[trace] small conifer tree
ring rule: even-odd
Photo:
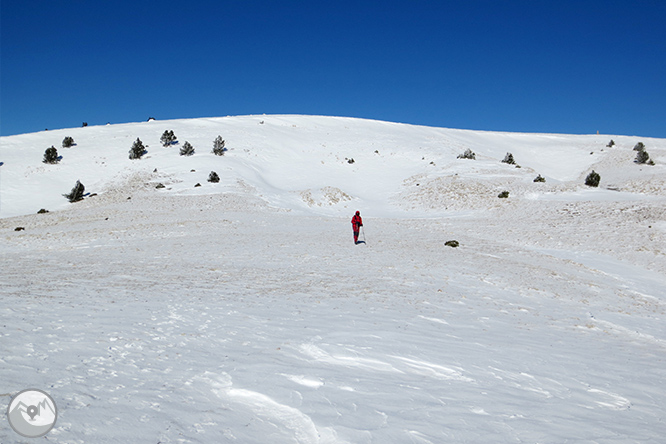
[[[592,187],[598,187],[600,182],[600,175],[593,170],[592,171],[588,176],[587,176],[585,181],[585,185]]]
[[[68,148],[72,147],[75,143],[73,138],[69,136],[68,136],[63,139],[62,146],[64,148]]]
[[[219,183],[220,179],[218,174],[214,171],[211,171],[208,178],[208,182],[215,183]]]
[[[609,143],[608,142],[607,147],[609,147],[609,148],[614,146],[615,144],[614,140],[611,139]]]
[[[74,187],[69,194],[63,194],[63,196],[67,198],[70,202],[76,202],[82,200],[83,200],[83,196],[85,191],[85,187],[78,179]]]
[[[475,154],[470,148],[466,149],[464,153],[457,156],[457,158],[459,158],[475,160]]]
[[[195,151],[192,145],[187,141],[183,144],[183,145],[180,150],[180,155],[183,156],[189,156],[194,155]]]
[[[639,152],[644,150],[645,149],[645,145],[641,142],[639,142],[634,146],[633,150],[635,151],[639,151]]]
[[[645,164],[654,165],[654,163],[650,158],[648,152],[644,150],[640,150],[637,154],[635,159],[634,162],[638,164]]]
[[[51,164],[55,164],[59,162],[60,158],[58,154],[57,149],[53,146],[51,147],[46,149],[44,154],[43,163]]]
[[[215,155],[222,156],[227,150],[225,147],[225,142],[220,135],[214,140],[213,144],[213,148],[212,151]]]
[[[539,174],[533,181],[534,182],[542,182],[540,183],[546,182],[546,179],[544,177]]]
[[[515,165],[516,163],[512,154],[511,153],[507,153],[505,157],[501,162],[504,163],[512,165]]]
[[[147,152],[143,143],[140,139],[141,138],[137,138],[137,139],[133,144],[129,152],[129,158],[133,160],[138,159],[140,159]]]
[[[164,147],[167,147],[176,143],[177,139],[173,131],[174,130],[165,130],[160,139],[161,142]]]

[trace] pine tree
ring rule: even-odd
[[[592,187],[598,187],[600,182],[600,175],[593,170],[592,171],[588,176],[587,176],[585,181],[585,185]]]
[[[639,152],[644,150],[645,149],[645,145],[641,142],[639,142],[634,146],[633,150],[635,151],[639,151]]]
[[[165,131],[161,137],[160,140],[163,146],[166,147],[175,144],[177,139],[173,131],[174,130],[165,130]]]
[[[500,162],[509,164],[511,165],[515,165],[515,163],[516,163],[512,154],[511,153],[507,153],[505,157],[505,158]]]
[[[63,139],[62,146],[64,148],[68,148],[72,147],[75,143],[74,144],[74,139],[71,137],[68,136]]]
[[[213,145],[213,149],[212,151],[215,155],[222,156],[227,149],[225,147],[225,142],[220,135],[214,140]]]
[[[192,145],[187,141],[183,144],[183,145],[180,150],[180,155],[183,156],[189,156],[194,155],[195,151]]]
[[[650,157],[646,150],[639,150],[637,154],[635,159],[634,162],[640,164],[647,164],[654,165],[654,161],[653,163],[650,159]]]
[[[129,152],[129,157],[131,160],[140,159],[147,152],[140,138],[137,138],[137,139],[133,144]]]
[[[51,147],[46,149],[44,154],[43,163],[54,164],[58,163],[60,159],[58,155],[57,149],[53,146]]]
[[[218,174],[214,171],[211,171],[208,178],[208,182],[215,183],[219,183],[220,179]]]
[[[70,202],[76,202],[82,200],[83,200],[83,196],[85,191],[85,187],[78,179],[74,187],[69,194],[63,194],[63,196],[67,198]]]
[[[469,148],[465,150],[466,151],[462,154],[457,156],[457,158],[459,158],[475,160],[475,153]]]

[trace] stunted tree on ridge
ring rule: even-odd
[[[214,140],[213,144],[213,148],[212,152],[216,155],[221,156],[228,150],[225,147],[225,142],[220,135]]]
[[[187,140],[183,145],[180,150],[180,155],[183,156],[190,156],[194,154],[195,152],[194,148]]]
[[[161,142],[164,147],[167,147],[176,143],[177,139],[175,135],[173,130],[165,130],[160,139]]]
[[[69,148],[75,145],[74,139],[72,137],[68,136],[64,138],[62,142],[62,147],[65,148]]]
[[[83,196],[85,191],[85,187],[78,179],[75,185],[69,194],[63,194],[63,196],[67,198],[71,203],[76,202],[82,200],[83,200]]]
[[[43,163],[51,164],[55,164],[59,162],[60,158],[58,154],[57,149],[53,146],[51,147],[46,149],[45,152],[43,159]]]
[[[129,152],[129,157],[131,160],[140,159],[147,152],[145,147],[139,137],[133,144]]]

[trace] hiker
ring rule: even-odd
[[[360,229],[363,225],[362,219],[360,215],[360,211],[356,211],[356,212],[351,221],[353,229],[354,243],[358,245],[358,238]]]

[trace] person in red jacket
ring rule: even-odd
[[[353,228],[353,232],[354,240],[355,244],[358,244],[358,238],[360,229],[363,225],[362,219],[359,211],[356,211],[356,212],[352,219],[351,218],[351,223]]]

